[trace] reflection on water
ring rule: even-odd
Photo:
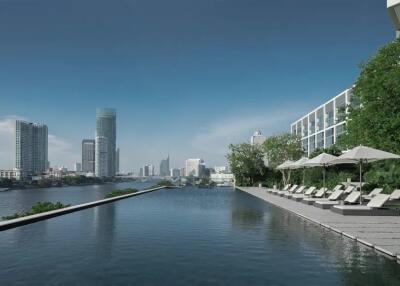
[[[275,207],[245,193],[224,188],[208,190],[193,188],[175,190],[164,190],[40,222],[0,233],[0,285],[196,285],[396,285],[400,285],[400,266],[372,250]]]
[[[72,205],[103,199],[105,195],[114,190],[120,188],[126,188],[131,187],[133,188],[144,189],[152,185],[152,182],[125,182],[123,183],[95,185],[81,186],[75,186],[59,188],[55,187],[53,188],[33,189],[15,190],[4,192],[0,192],[0,217],[29,210],[35,203],[42,201],[48,201],[55,202],[59,201],[65,204],[72,204]]]
[[[93,218],[92,227],[95,233],[97,239],[96,248],[96,257],[108,260],[111,258],[113,248],[114,244],[115,224],[115,204],[108,204],[103,207],[93,209]]]

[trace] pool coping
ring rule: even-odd
[[[23,217],[4,221],[0,221],[0,231],[4,231],[10,229],[48,219],[75,212],[98,206],[109,203],[132,197],[137,196],[167,188],[172,188],[174,187],[163,186],[154,188],[148,189],[125,195],[109,198],[71,206],[64,208],[52,211],[45,212],[38,214]]]
[[[400,253],[395,253],[388,250],[380,246],[378,246],[363,239],[361,239],[355,236],[328,225],[317,220],[292,210],[290,210],[280,205],[274,203],[266,199],[260,197],[246,190],[245,187],[241,187],[235,186],[234,188],[256,197],[269,203],[279,208],[294,214],[303,219],[310,222],[321,226],[336,233],[344,236],[362,244],[375,250],[381,254],[385,255],[391,259],[396,260],[400,265]]]

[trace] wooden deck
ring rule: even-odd
[[[361,243],[371,247],[396,259],[400,263],[400,217],[392,216],[345,216],[326,210],[298,202],[282,197],[268,193],[266,188],[250,187],[236,187],[236,188],[249,194],[257,197],[276,206],[291,212],[305,219],[313,222],[340,234],[356,240]]]

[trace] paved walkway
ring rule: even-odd
[[[397,257],[397,261],[400,262],[400,217],[382,216],[344,216],[333,212],[329,210],[325,210],[298,202],[282,197],[268,193],[266,188],[250,187],[236,187],[236,188],[266,201],[276,206],[284,209],[315,223],[358,241],[392,257]]]

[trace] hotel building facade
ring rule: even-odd
[[[339,136],[346,131],[346,124],[348,109],[349,106],[357,106],[358,104],[352,93],[352,87],[342,92],[338,95],[318,107],[291,124],[291,133],[301,137],[301,144],[304,152],[308,157],[315,149],[327,148],[336,143]]]

